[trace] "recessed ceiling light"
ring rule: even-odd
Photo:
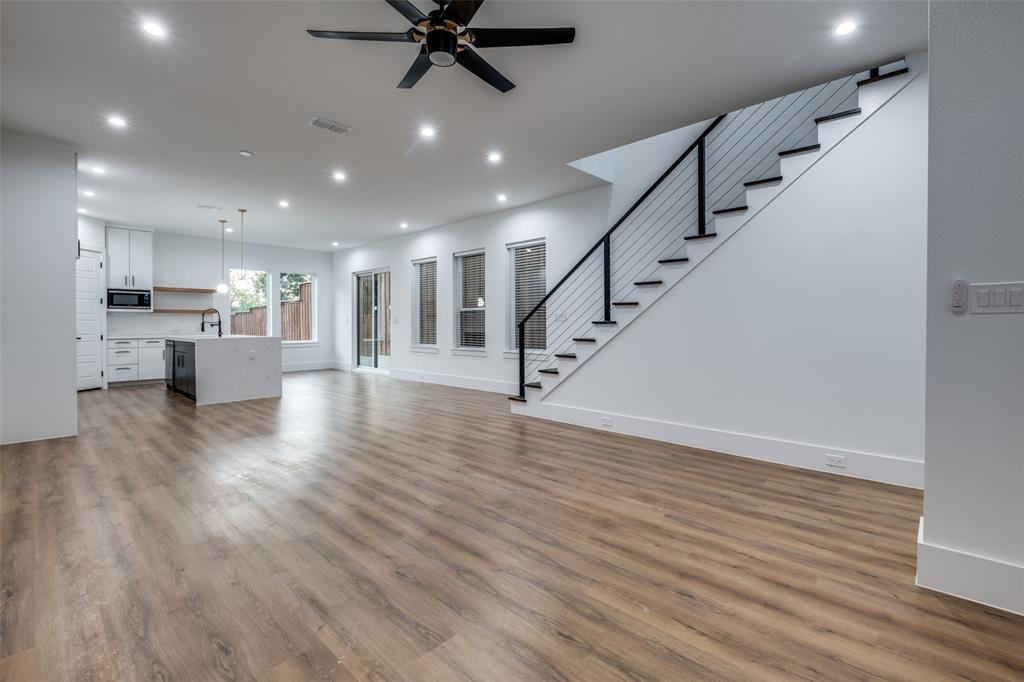
[[[148,21],[142,24],[143,31],[149,35],[156,38],[162,38],[166,36],[166,29],[160,24],[153,21]]]
[[[108,123],[111,127],[118,128],[123,128],[127,127],[127,122],[122,116],[116,115],[112,115],[107,118]]]
[[[507,201],[507,197],[506,195],[502,193],[503,194],[498,194],[496,198],[499,203],[503,203]]]
[[[243,157],[249,158],[254,156],[253,152],[248,150],[242,149],[243,150],[239,150],[239,155]]]
[[[847,35],[853,33],[857,29],[857,25],[851,21],[844,21],[837,26],[835,30],[835,35],[840,36]]]
[[[332,176],[335,181],[341,182],[345,180],[347,176],[344,172],[338,170],[333,172]]]
[[[400,228],[403,229],[409,228],[408,227],[408,223],[406,222],[401,222],[400,224]]]
[[[100,166],[95,166],[91,169],[94,174],[100,175],[104,175],[106,172],[104,168]]]
[[[495,164],[502,162],[502,154],[496,151],[492,151],[487,154],[487,159],[490,163]]]
[[[80,214],[87,214],[87,210],[85,208],[81,208],[81,207],[77,209],[77,212]]]
[[[284,208],[288,208],[290,205],[288,200],[281,199],[278,203],[279,207]]]
[[[229,227],[227,227],[226,226],[225,231],[229,233],[233,232],[233,228]]]
[[[340,245],[339,242],[335,241],[331,243],[333,247],[337,247]]]
[[[95,197],[95,192],[91,190],[85,190],[82,194],[86,197]]]
[[[428,139],[434,138],[436,134],[436,129],[431,126],[422,126],[419,132],[421,137]]]

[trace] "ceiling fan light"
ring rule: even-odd
[[[429,32],[426,37],[426,42],[429,61],[434,65],[442,67],[452,66],[456,61],[456,56],[458,45],[458,40],[456,34],[444,29],[436,29]]]

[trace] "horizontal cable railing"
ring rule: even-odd
[[[519,398],[525,398],[527,386],[541,380],[544,370],[555,369],[554,354],[572,353],[577,339],[595,339],[594,321],[611,322],[614,304],[635,301],[636,281],[652,280],[659,268],[658,260],[682,256],[685,252],[685,236],[713,231],[713,210],[742,204],[745,191],[744,182],[778,175],[779,151],[807,145],[817,141],[815,118],[857,107],[857,82],[863,72],[722,115],[714,119],[659,178],[516,325],[519,353]],[[546,349],[523,349],[524,325],[542,309],[547,317]]]

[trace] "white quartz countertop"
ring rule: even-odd
[[[215,335],[192,335],[172,334],[161,337],[168,340],[189,342],[208,341],[252,340],[253,339],[280,341],[280,337],[275,337],[248,335],[237,335],[227,334],[221,337]]]

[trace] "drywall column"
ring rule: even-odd
[[[74,149],[60,143],[3,130],[0,148],[2,155],[2,217],[0,291],[0,442],[9,443],[77,434],[75,311],[76,207],[76,162]]]
[[[929,55],[930,85],[925,505],[918,551],[918,584],[1019,613],[1024,613],[1024,314],[953,315],[950,309],[951,282],[960,278],[971,282],[1024,281],[1024,134],[1024,2],[930,2]]]

